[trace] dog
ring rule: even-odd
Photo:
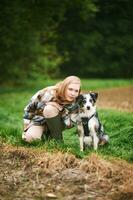
[[[69,116],[70,118],[71,123],[76,124],[79,137],[80,149],[80,151],[84,151],[84,149],[88,146],[93,146],[94,150],[96,150],[98,149],[98,145],[100,141],[100,138],[103,134],[104,136],[104,130],[103,126],[100,121],[98,117],[98,113],[96,109],[96,102],[98,97],[98,93],[92,92],[89,93],[80,95],[77,99],[77,103],[78,107],[77,112],[70,112]]]

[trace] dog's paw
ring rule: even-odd
[[[108,135],[104,135],[100,140],[98,145],[101,146],[102,146],[108,143],[109,141],[109,136]]]
[[[85,150],[81,149],[79,150],[82,152]]]

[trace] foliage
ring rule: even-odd
[[[105,0],[99,1],[97,0],[95,5],[97,9],[96,13],[90,18],[83,20],[79,20],[75,14],[77,10],[73,8],[73,12],[66,17],[66,22],[60,25],[61,36],[60,39],[60,51],[65,49],[70,54],[65,61],[61,66],[61,71],[68,75],[72,73],[79,75],[83,77],[104,77],[102,78],[110,77],[108,78],[115,77],[132,77],[132,62],[133,62],[131,54],[133,53],[132,27],[132,20],[133,16],[132,11],[133,2],[129,0],[127,1],[103,1]]]
[[[2,74],[0,81],[7,84],[9,80],[16,83],[18,79],[23,81],[23,79],[36,80],[42,73],[45,78],[63,76],[74,74],[84,77],[108,77],[112,78],[121,77],[125,78],[132,77],[132,66],[133,60],[132,56],[133,52],[132,27],[132,20],[133,16],[132,9],[133,3],[131,0],[121,1],[88,0],[83,1],[79,0],[68,1],[66,0],[59,1],[49,0],[16,0],[12,1],[8,0],[1,0],[0,7],[0,31],[1,35],[0,40],[0,73]]]

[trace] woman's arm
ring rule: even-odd
[[[51,101],[53,97],[53,91],[50,89],[53,89],[51,85],[51,87],[49,90],[49,87],[42,90],[40,90],[31,98],[29,103],[28,104],[24,109],[24,113],[23,117],[24,121],[24,131],[28,127],[32,119],[34,121],[38,119],[42,119],[42,116],[43,110],[47,102]]]
[[[32,119],[35,115],[35,112],[37,103],[35,102],[30,101],[30,103],[25,107],[24,112],[23,118],[24,122],[24,130],[27,129],[27,128],[30,123]]]
[[[37,105],[39,101],[40,96],[39,98],[40,91],[39,90],[34,96],[31,97],[33,98],[31,98],[29,103],[28,103],[24,109],[23,121],[24,123],[24,130],[27,129],[27,128],[29,125],[32,119],[35,115],[36,109],[37,109]]]

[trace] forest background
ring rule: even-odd
[[[133,76],[132,70],[133,56],[133,11],[132,13],[133,4],[133,0],[71,0],[73,1],[65,0],[1,0],[0,5],[0,71],[1,76],[0,79],[1,84],[11,84],[9,83],[21,84],[28,80],[37,80],[43,78],[43,80],[51,78],[63,78],[68,75],[77,75],[83,78],[132,78]]]

